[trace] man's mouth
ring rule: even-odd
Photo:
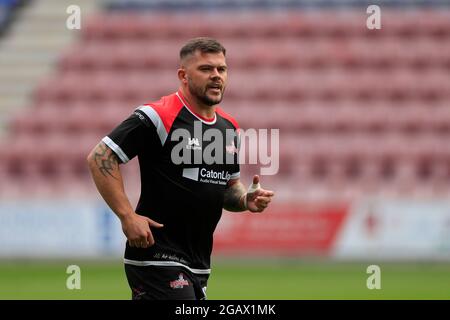
[[[213,85],[209,85],[208,84],[207,89],[215,93],[221,93],[222,89],[222,86],[219,84],[211,84]]]

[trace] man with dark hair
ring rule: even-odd
[[[225,57],[226,53],[226,50],[219,42],[214,39],[205,37],[195,38],[190,40],[181,48],[180,53],[180,60],[183,64],[183,61],[187,56],[195,54],[197,50],[203,53],[218,53],[222,52]]]
[[[205,299],[206,286],[210,271],[210,259],[213,242],[213,234],[223,210],[261,212],[269,205],[274,192],[259,188],[259,177],[254,175],[252,190],[246,190],[239,179],[240,174],[237,150],[239,139],[237,122],[217,105],[221,102],[227,82],[227,66],[225,60],[225,48],[212,38],[196,38],[189,41],[180,51],[181,66],[178,70],[180,87],[178,91],[157,101],[138,107],[133,114],[110,133],[88,155],[88,164],[95,183],[102,197],[121,221],[123,231],[127,238],[125,253],[125,270],[132,293],[132,299]],[[126,162],[138,155],[141,174],[141,195],[137,208],[133,209],[125,193],[119,165]],[[213,157],[217,160],[217,155],[224,155],[217,161],[210,161],[206,152],[212,145],[215,150]],[[216,140],[203,138],[213,133],[222,135]]]

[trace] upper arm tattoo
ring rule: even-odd
[[[94,152],[94,159],[98,169],[105,177],[109,176],[115,179],[118,179],[114,175],[114,171],[118,168],[119,164],[118,159],[115,153],[103,142],[99,143]]]

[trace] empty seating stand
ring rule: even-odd
[[[318,197],[351,199],[368,194],[413,194],[441,195],[450,192],[450,114],[448,106],[450,99],[450,11],[446,8],[403,10],[393,8],[383,9],[382,30],[367,30],[365,11],[348,8],[336,11],[333,6],[312,10],[244,10],[238,13],[234,11],[165,11],[161,15],[151,11],[119,10],[120,6],[111,5],[115,10],[87,18],[80,40],[61,54],[55,75],[41,81],[34,91],[32,104],[26,111],[15,116],[9,124],[12,147],[0,147],[0,190],[13,193],[16,183],[47,184],[49,192],[58,192],[55,186],[68,179],[82,192],[91,192],[92,186],[84,160],[90,149],[105,135],[139,105],[175,91],[179,85],[176,74],[179,47],[189,38],[200,35],[216,36],[226,47],[229,67],[229,86],[226,91],[223,108],[236,117],[243,129],[280,129],[280,162],[278,175],[264,178],[269,187],[275,189],[281,199],[288,201],[301,197],[314,199]],[[260,166],[242,165],[243,177],[250,177]],[[135,164],[125,171],[133,181],[139,179]],[[69,192],[66,188],[60,187],[59,192]]]

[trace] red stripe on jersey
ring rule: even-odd
[[[181,109],[183,108],[183,105],[178,98],[175,93],[170,95],[162,97],[159,101],[149,103],[143,105],[151,106],[158,114],[162,122],[168,134],[172,126]]]

